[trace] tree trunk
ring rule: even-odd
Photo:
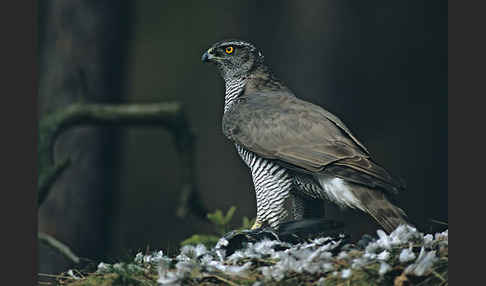
[[[129,31],[129,15],[131,1],[95,1],[50,0],[39,2],[39,119],[50,113],[78,102],[116,102],[120,100],[124,49]],[[55,161],[71,156],[72,163],[55,184],[46,200],[39,209],[39,231],[44,232],[67,244],[79,256],[95,259],[103,257],[109,235],[112,203],[116,196],[116,154],[118,146],[117,131],[112,128],[90,127],[73,130],[60,137],[55,148]],[[69,262],[41,243],[39,249],[39,273],[58,273],[72,266]]]

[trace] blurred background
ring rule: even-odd
[[[251,41],[262,50],[269,66],[301,98],[321,105],[342,119],[381,164],[393,174],[404,179],[408,188],[396,199],[412,221],[424,231],[431,230],[429,219],[448,221],[447,155],[447,1],[357,1],[341,0],[301,1],[166,1],[47,0],[38,2],[39,36],[39,118],[77,102],[108,103],[145,103],[169,101],[182,101],[195,138],[195,163],[197,190],[204,207],[209,211],[237,206],[233,222],[238,227],[243,216],[253,218],[257,212],[250,175],[232,145],[222,136],[221,123],[223,109],[224,85],[213,66],[201,64],[201,54],[214,42],[227,38],[238,38]],[[192,215],[182,218],[176,216],[181,187],[180,164],[171,134],[163,128],[145,127],[81,127],[62,135],[56,145],[56,159],[71,155],[73,163],[57,182],[39,210],[39,231],[49,234],[68,245],[80,256],[107,262],[148,247],[172,253],[178,249],[180,241],[196,233],[210,233],[214,230],[209,223]],[[39,244],[39,273],[57,273],[73,265],[44,245]]]

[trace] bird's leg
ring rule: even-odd
[[[263,161],[261,168],[252,168],[252,175],[256,193],[257,215],[256,221],[252,228],[253,229],[265,226],[276,228],[281,223],[292,218],[291,210],[288,206],[292,185],[292,181],[289,175],[282,169],[278,172],[272,173],[272,164]],[[276,167],[273,167],[274,172]]]
[[[250,229],[253,230],[257,229],[262,227],[263,224],[257,219],[256,219],[253,225]]]

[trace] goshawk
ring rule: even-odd
[[[233,142],[239,155],[250,170],[256,194],[257,216],[253,229],[265,226],[277,228],[280,223],[304,218],[309,201],[327,199],[342,207],[347,207],[360,210],[372,216],[389,233],[400,224],[406,224],[405,213],[398,207],[392,204],[387,196],[397,194],[404,186],[373,160],[370,154],[339,118],[319,106],[298,98],[282,81],[276,78],[265,63],[262,53],[251,43],[239,40],[225,40],[215,44],[202,55],[202,62],[214,62],[225,82],[226,88],[222,131],[226,137]]]

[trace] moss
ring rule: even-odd
[[[137,275],[131,275],[116,273],[109,273],[107,274],[94,274],[90,275],[83,279],[75,280],[71,281],[67,281],[69,286],[110,286],[114,285],[127,286],[156,285],[157,276],[152,277],[148,277]]]
[[[218,209],[211,213],[208,213],[207,216],[208,220],[212,223],[214,231],[213,234],[195,234],[181,242],[181,246],[188,245],[193,245],[202,244],[209,248],[211,248],[215,246],[221,236],[228,232],[230,229],[230,223],[233,217],[236,210],[236,206],[231,206],[225,214],[220,210]],[[242,224],[239,229],[248,229],[254,221],[254,219],[250,219],[245,216],[242,220]]]
[[[341,270],[349,267],[349,265],[341,265],[336,261],[337,274],[335,275],[331,272],[326,275],[314,275],[306,273],[289,273],[285,278],[280,281],[265,281],[265,285],[324,285],[337,286],[354,285],[358,286],[379,285],[410,285],[409,282],[413,285],[446,285],[448,278],[448,265],[447,250],[443,250],[442,255],[439,261],[430,272],[423,276],[406,275],[404,272],[405,266],[396,261],[389,272],[382,276],[378,275],[379,264],[375,263],[359,269],[352,269],[352,273],[350,277],[346,279],[341,278]],[[62,285],[79,286],[146,285],[157,285],[158,276],[155,269],[148,267],[146,271],[137,273],[121,272],[101,274],[87,274],[85,278],[76,280],[63,278]],[[263,275],[253,267],[247,278],[235,277],[230,277],[221,273],[194,273],[183,281],[180,285],[252,285],[257,281],[264,281]],[[265,264],[272,263],[266,260]]]
[[[209,248],[210,248],[216,245],[216,244],[219,239],[220,238],[214,235],[211,235],[195,234],[181,242],[181,246],[188,245],[193,245],[202,244]]]
[[[230,272],[225,272],[215,269],[209,270],[203,266],[198,264],[180,281],[180,285],[252,285],[258,281],[262,281],[266,285],[328,285],[333,286],[358,285],[393,285],[397,286],[412,285],[448,285],[448,243],[446,233],[445,238],[434,239],[434,243],[425,246],[425,241],[412,238],[405,243],[398,244],[389,249],[390,256],[385,262],[392,268],[381,276],[379,272],[382,261],[376,259],[366,260],[368,264],[353,269],[352,264],[355,258],[361,258],[366,252],[362,249],[354,247],[346,251],[346,256],[341,257],[334,255],[329,262],[333,265],[330,272],[316,274],[289,272],[280,281],[266,280],[262,272],[261,266],[272,266],[278,263],[278,258],[263,257],[244,257],[236,263],[240,266],[250,261],[251,265],[244,276],[231,276]],[[75,279],[66,274],[60,275],[59,283],[63,285],[76,286],[84,285],[88,286],[135,285],[156,285],[159,277],[157,269],[160,262],[155,262],[151,259],[146,260],[142,254],[137,254],[135,260],[130,259],[124,262],[102,267],[101,273],[83,273],[84,277]],[[405,269],[413,262],[400,262],[399,256],[402,249],[411,247],[416,256],[422,247],[435,251],[437,259],[431,268],[421,276],[417,276],[412,273],[406,273]],[[233,216],[236,208],[232,208],[225,214],[221,211],[217,211],[209,215],[215,225],[216,231],[225,229]],[[203,243],[211,245],[216,243],[218,237],[214,235],[194,235],[182,243],[182,245]],[[175,270],[175,261],[159,253],[162,259],[157,261],[166,261],[165,268],[169,273]],[[352,270],[349,277],[343,278],[341,272],[346,269]],[[197,258],[193,263],[199,263]]]

